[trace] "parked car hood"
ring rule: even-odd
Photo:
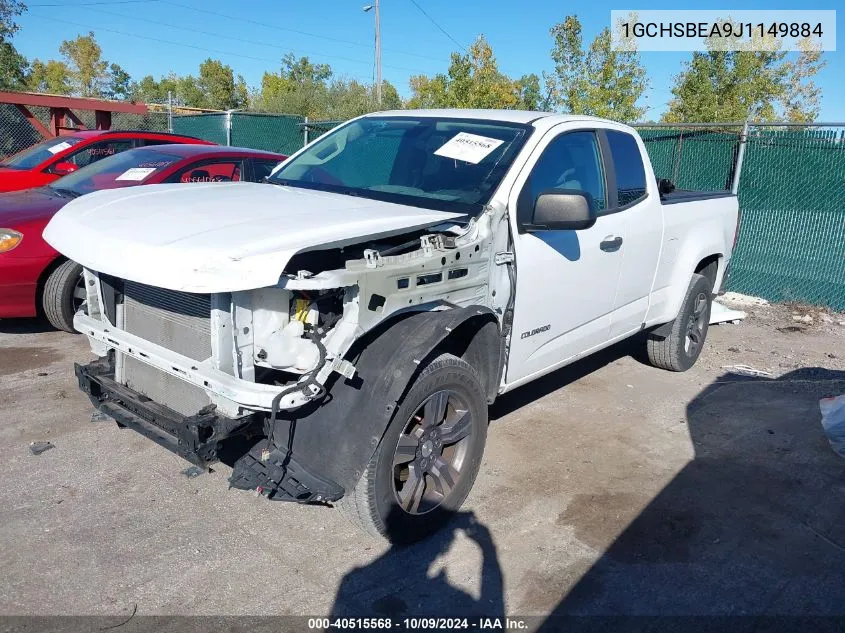
[[[46,221],[62,207],[68,200],[57,195],[44,188],[37,188],[19,191],[0,193],[0,228],[14,228],[30,221],[42,219]]]
[[[287,262],[296,252],[356,243],[367,239],[393,235],[460,217],[456,214],[324,192],[254,183],[187,183],[95,192],[70,202],[56,214],[44,231],[44,239],[59,252],[91,269],[149,285],[192,292],[220,292],[251,289],[276,285]]]

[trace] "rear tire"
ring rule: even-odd
[[[52,326],[60,330],[74,333],[73,322],[73,316],[83,301],[85,289],[82,274],[82,266],[69,260],[61,264],[48,276],[43,289],[42,304],[45,316]]]
[[[703,348],[708,331],[712,301],[712,287],[710,282],[705,276],[693,274],[679,313],[675,320],[669,324],[669,334],[665,336],[649,333],[647,341],[647,351],[650,362],[653,366],[672,371],[682,372],[687,370],[695,364]]]
[[[395,543],[410,543],[424,538],[444,525],[461,506],[475,481],[482,459],[488,424],[486,395],[473,368],[463,360],[451,354],[442,354],[425,367],[402,400],[380,443],[355,488],[347,493],[338,505],[352,522],[374,536],[382,536]]]

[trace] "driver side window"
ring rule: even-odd
[[[530,223],[534,206],[540,194],[555,189],[562,189],[586,192],[593,196],[600,214],[607,206],[605,179],[597,137],[593,131],[576,131],[561,134],[548,145],[532,169],[529,177],[520,193],[517,213],[520,224]]]
[[[70,162],[81,168],[107,157],[131,149],[133,145],[133,140],[112,140],[93,143],[63,159],[63,162]]]

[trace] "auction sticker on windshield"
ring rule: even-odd
[[[460,132],[435,151],[434,154],[440,156],[477,164],[504,142],[503,140],[496,139],[464,132]]]
[[[73,146],[67,142],[62,142],[50,147],[46,149],[52,154],[56,154],[65,150]]]
[[[148,176],[156,170],[156,168],[141,168],[135,167],[127,170],[120,175],[114,180],[119,181],[142,181]]]

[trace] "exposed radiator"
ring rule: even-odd
[[[124,281],[123,328],[127,332],[198,361],[205,360],[212,356],[210,324],[210,295],[173,291],[128,281]],[[124,356],[122,360],[122,382],[128,387],[145,395],[154,401],[185,415],[192,415],[211,401],[205,391],[133,358]]]

